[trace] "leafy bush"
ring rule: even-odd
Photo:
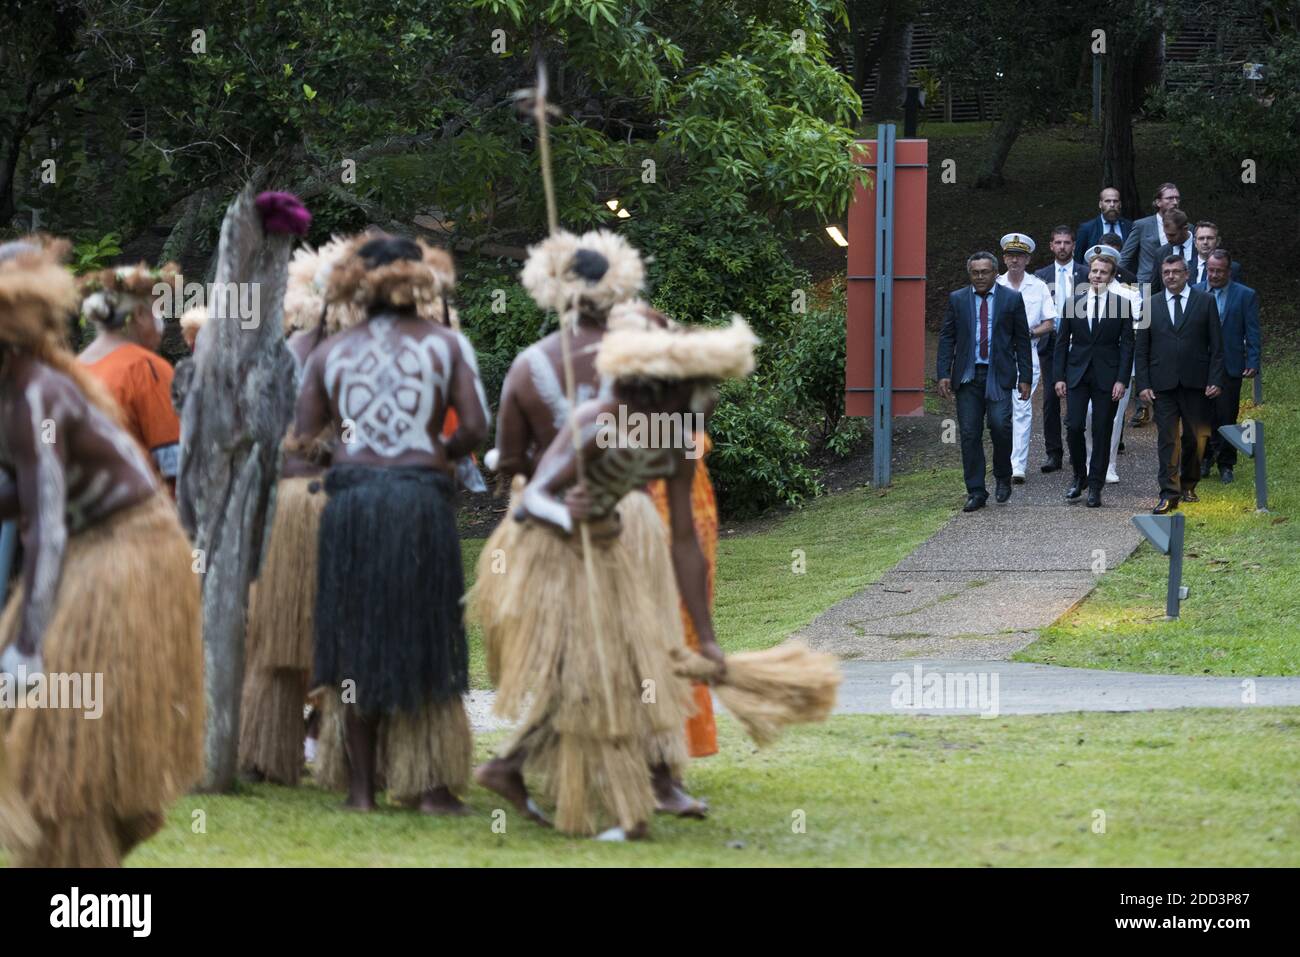
[[[771,221],[747,210],[720,215],[707,197],[689,193],[662,203],[651,220],[632,219],[625,228],[626,236],[648,257],[647,279],[654,304],[673,318],[686,322],[725,321],[734,312],[747,318],[764,341],[773,341],[784,335],[791,317],[794,293],[809,286],[809,276],[792,263]]]
[[[721,506],[727,514],[739,516],[754,515],[778,505],[797,505],[820,492],[816,473],[805,464],[810,444],[785,417],[786,410],[781,390],[763,376],[757,374],[747,380],[725,383],[710,425],[715,448],[708,461]]]
[[[778,372],[786,400],[797,422],[817,439],[817,445],[825,445],[838,431],[844,412],[846,336],[845,311],[845,290],[842,282],[836,282],[829,303],[813,306],[795,316],[778,365]],[[850,434],[844,433],[841,442]]]

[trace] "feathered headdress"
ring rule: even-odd
[[[82,315],[109,328],[120,328],[140,305],[153,307],[155,300],[171,295],[170,290],[176,290],[182,281],[179,264],[170,261],[155,270],[143,261],[133,266],[104,269],[81,278],[83,300],[81,304]],[[166,285],[169,291],[157,294],[153,291],[160,284]]]
[[[602,340],[596,359],[596,368],[601,375],[614,379],[643,379],[666,380],[702,379],[720,380],[746,377],[754,368],[754,349],[760,342],[742,317],[735,315],[728,327],[687,327],[643,329],[625,328],[609,331]]]
[[[607,328],[611,331],[623,329],[645,330],[662,328],[673,329],[678,328],[678,324],[665,314],[654,308],[651,304],[640,298],[635,298],[614,304],[610,311],[607,320]]]
[[[67,348],[66,341],[70,319],[76,315],[82,296],[76,280],[62,262],[72,247],[68,241],[38,234],[0,245],[0,342],[24,350],[66,375],[78,386],[89,401],[100,408],[114,422],[121,423],[121,411],[102,384],[81,365]]]
[[[317,249],[307,246],[299,247],[288,266],[288,277],[283,303],[284,328],[286,335],[299,331],[315,329],[320,323],[324,313],[325,333],[332,334],[356,324],[364,315],[363,311],[352,302],[334,302],[326,305],[325,297],[330,276],[334,268],[351,250],[353,239],[334,235],[329,242]]]
[[[347,246],[330,271],[326,285],[327,302],[354,304],[364,310],[384,305],[402,308],[414,306],[421,317],[441,323],[446,299],[455,288],[454,264],[450,254],[419,239],[413,241],[421,252],[420,260],[401,258],[377,265],[367,261],[360,251],[370,242],[396,238],[380,233],[364,233],[348,241]]]
[[[574,306],[584,301],[590,306],[602,311],[635,296],[644,284],[644,266],[640,254],[621,236],[607,230],[593,230],[579,236],[562,231],[529,248],[529,255],[521,274],[521,282],[540,308],[556,312],[569,322]]]
[[[34,235],[0,245],[0,340],[10,344],[26,346],[47,336],[61,339],[68,327],[69,318],[76,314],[81,299],[75,278],[62,262],[71,248],[69,241]]]

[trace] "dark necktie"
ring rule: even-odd
[[[1181,293],[1174,296],[1174,302],[1173,325],[1176,330],[1181,327],[1183,316],[1183,310],[1181,304]]]
[[[1100,310],[1098,293],[1092,293],[1092,307],[1089,316],[1089,329],[1091,335],[1094,332],[1096,324],[1100,318]]]
[[[989,343],[988,332],[988,299],[986,294],[980,297],[981,303],[979,317],[979,356],[981,360],[987,362],[988,358],[988,347]]]

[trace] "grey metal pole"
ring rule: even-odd
[[[1178,619],[1182,594],[1181,582],[1183,563],[1185,516],[1180,512],[1175,512],[1171,518],[1169,553],[1170,563],[1166,607],[1166,618]]]
[[[876,180],[876,268],[874,384],[873,485],[879,489],[891,484],[892,434],[892,359],[893,319],[895,134],[897,128],[892,124],[880,124],[877,131]]]
[[[1254,423],[1255,439],[1253,446],[1253,454],[1255,474],[1255,494],[1257,511],[1268,512],[1268,495],[1267,491],[1264,424],[1256,419]]]

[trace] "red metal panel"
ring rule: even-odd
[[[894,242],[893,409],[896,416],[923,415],[925,371],[925,270],[928,140],[899,138],[895,143],[896,181],[894,220]],[[872,187],[857,187],[848,212],[848,270],[847,295],[846,414],[866,416],[873,415],[875,263],[877,231],[875,215],[874,175]],[[874,168],[876,142],[859,140],[858,163]]]

